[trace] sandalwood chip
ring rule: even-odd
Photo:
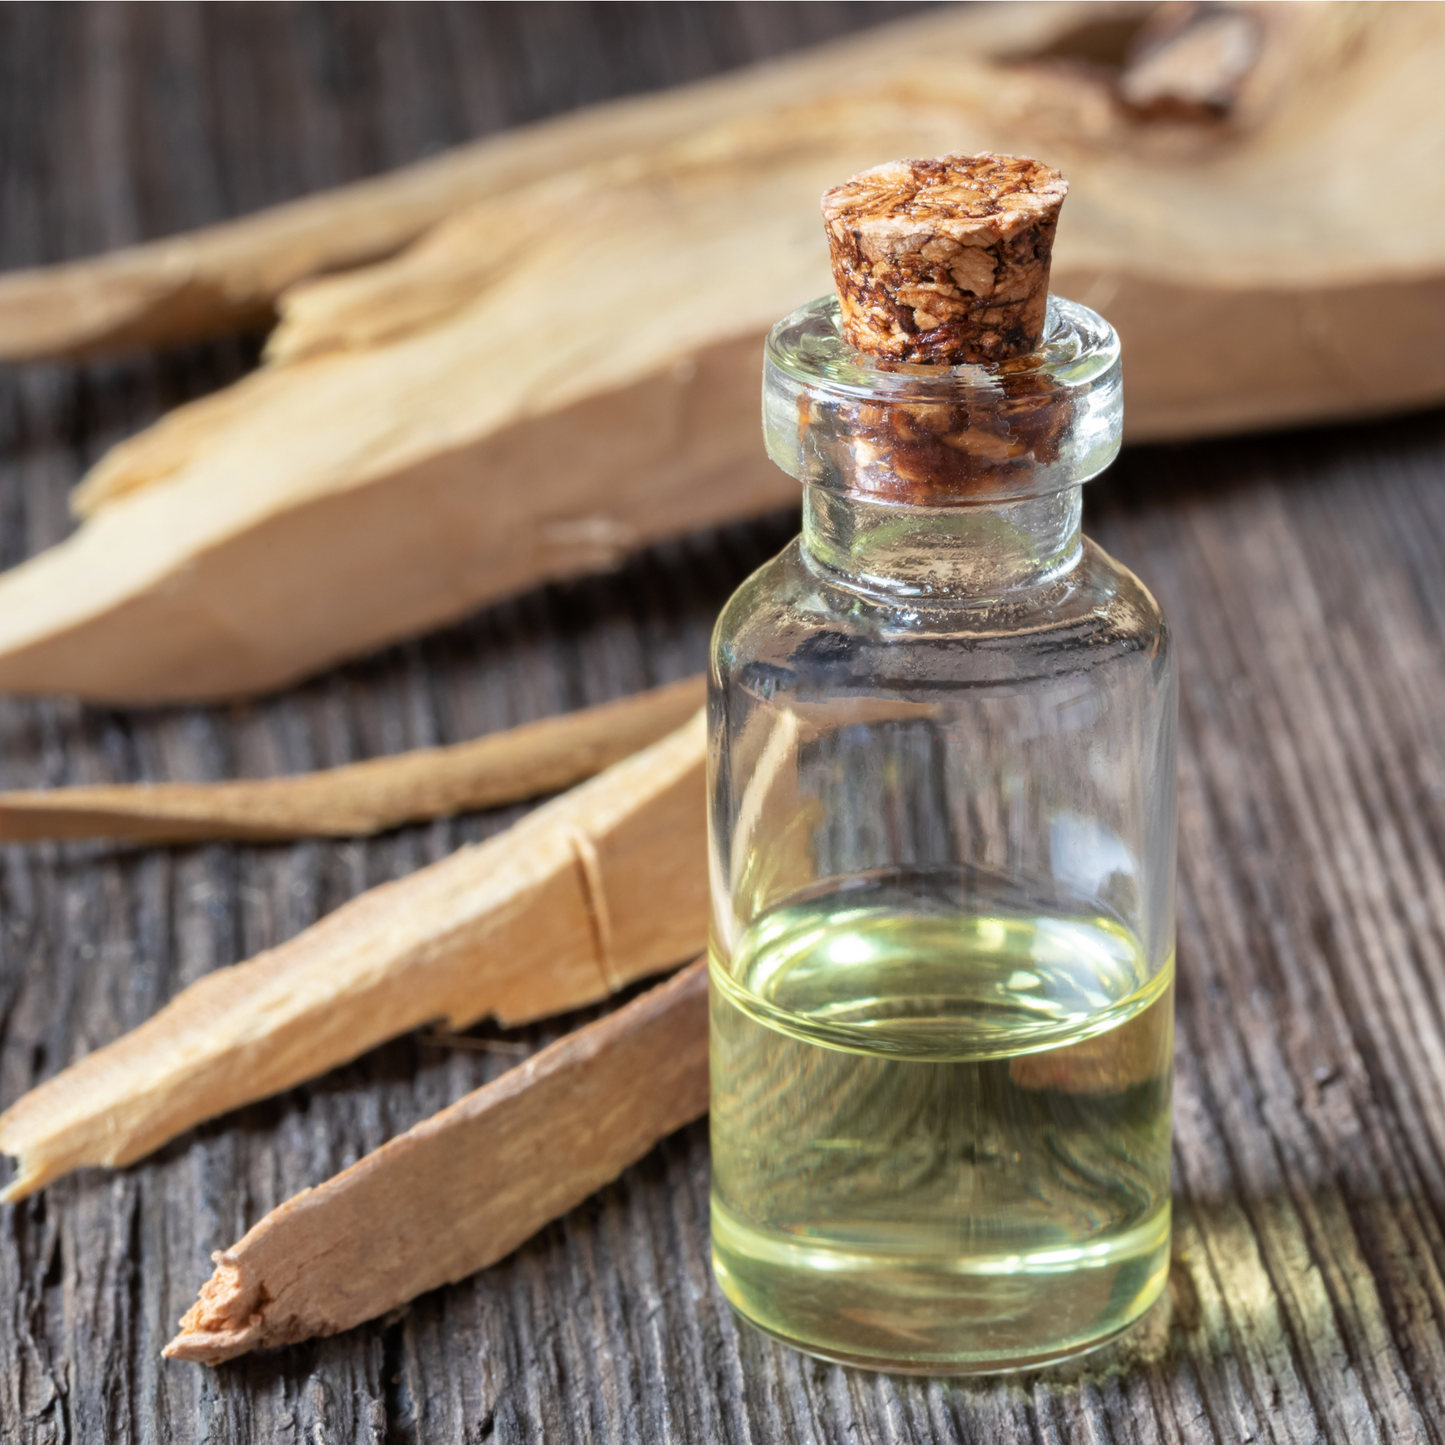
[[[1037,347],[1044,325],[1052,245],[1067,183],[1059,172],[1031,159],[986,152],[920,160],[898,160],[871,169],[824,193],[822,205],[845,337],[856,348],[889,360],[940,365],[994,363],[1028,354]]]
[[[430,1289],[462,1278],[504,1257],[547,1222],[577,1205],[672,1132],[705,1113],[708,1105],[707,968],[702,960],[606,1017],[565,1036],[517,1067],[383,1145],[340,1174],[274,1208],[231,1248],[212,1255],[216,1268],[164,1353],[169,1358],[216,1364],[253,1349],[329,1335],[384,1313]]]

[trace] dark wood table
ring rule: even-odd
[[[735,1327],[708,1270],[706,1127],[689,1128],[498,1266],[361,1329],[214,1370],[162,1363],[158,1352],[221,1248],[272,1206],[506,1068],[578,1017],[453,1051],[408,1036],[306,1086],[189,1133],[137,1168],[72,1176],[0,1215],[0,1440],[11,1441],[565,1441],[1392,1442],[1445,1440],[1445,413],[1401,420],[1130,452],[1089,495],[1090,531],[1154,587],[1177,628],[1183,674],[1175,1252],[1168,1296],[1127,1342],[1075,1369],[974,1383],[892,1379],[818,1365]],[[176,5],[0,5],[0,265],[59,259],[213,220],[416,158],[460,139],[593,100],[698,76],[897,14],[884,5]],[[723,597],[793,529],[788,516],[658,546],[614,575],[547,588],[247,707],[114,712],[51,701],[0,703],[0,782],[7,786],[272,774],[468,737],[697,670]],[[405,829],[372,842],[159,849],[82,845],[0,849],[0,1104],[149,1015],[188,981],[287,937],[357,892],[506,826],[516,811]],[[67,532],[66,489],[105,447],[186,397],[235,379],[255,359],[255,337],[101,364],[0,370],[0,561],[10,564]]]

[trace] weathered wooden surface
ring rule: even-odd
[[[514,1063],[515,1053],[445,1050],[413,1035],[295,1092],[200,1129],[122,1175],[82,1174],[0,1213],[0,1441],[579,1441],[1380,1442],[1445,1440],[1445,413],[1397,423],[1132,453],[1091,492],[1090,530],[1155,588],[1176,626],[1184,680],[1175,1262],[1170,1297],[1133,1340],[1084,1368],[979,1384],[891,1380],[818,1365],[735,1328],[706,1270],[706,1128],[690,1128],[500,1265],[371,1326],[215,1371],[161,1363],[158,1352],[222,1248],[271,1207]],[[58,258],[237,212],[553,108],[699,73],[875,18],[881,6],[174,6],[0,6],[0,265]],[[251,708],[121,713],[33,702],[0,704],[0,786],[262,775],[454,740],[687,673],[700,665],[712,614],[733,584],[789,534],[782,519],[653,550],[618,575],[545,590]],[[191,979],[287,937],[358,890],[498,829],[516,809],[350,843],[139,850],[88,843],[0,851],[0,1103],[146,1016]],[[65,489],[99,448],[181,398],[239,374],[252,351],[237,343],[98,367],[0,371],[0,562],[11,563],[65,532]],[[575,1019],[506,1036],[535,1047]]]

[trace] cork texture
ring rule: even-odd
[[[927,364],[996,363],[1033,352],[1044,327],[1052,246],[1067,183],[1059,172],[1031,159],[985,152],[920,160],[899,160],[865,171],[823,194],[822,205],[845,337],[855,347],[887,360]]]

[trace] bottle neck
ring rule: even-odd
[[[804,487],[802,547],[810,562],[842,585],[904,601],[978,605],[1014,598],[1020,593],[1052,584],[1074,567],[1082,556],[1082,488],[1078,484],[1038,497],[940,507],[917,507],[879,501],[821,486]]]

